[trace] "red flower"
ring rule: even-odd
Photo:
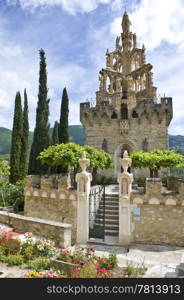
[[[76,268],[75,268],[71,270],[75,273],[78,273],[80,270]]]
[[[74,263],[79,264],[79,260],[80,259],[76,258],[74,259]]]
[[[107,266],[108,269],[112,269],[113,266],[110,264]]]

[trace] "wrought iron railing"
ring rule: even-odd
[[[89,225],[90,229],[92,229],[94,228],[95,220],[100,204],[104,199],[105,191],[105,186],[95,186],[91,188],[89,196]]]

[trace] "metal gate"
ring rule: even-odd
[[[102,186],[96,186],[91,188],[89,198],[89,238],[95,238],[104,239],[105,237],[105,187],[104,185]]]

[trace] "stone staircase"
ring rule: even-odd
[[[105,206],[103,202],[101,202],[95,219],[95,226],[103,228],[103,227],[105,223],[105,236],[118,236],[119,232],[119,198],[117,194],[106,194],[105,197]]]

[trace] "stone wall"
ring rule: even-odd
[[[25,189],[25,200],[24,215],[33,217],[37,218],[41,218],[55,221],[67,223],[72,225],[72,240],[73,244],[76,240],[77,220],[77,191],[69,188],[67,181],[67,177],[63,177],[57,178],[54,176],[48,178],[36,176],[28,176]]]
[[[180,181],[177,182],[177,191],[171,191],[166,189],[162,184],[160,179],[147,179],[146,184],[146,189],[145,193],[142,191],[133,191],[131,195],[131,203],[138,207],[133,208],[132,223],[134,228],[133,235],[133,241],[136,243],[159,244],[168,244],[173,245],[184,246],[184,182]]]
[[[42,219],[35,218],[22,216],[21,215],[0,211],[0,223],[6,224],[10,226],[16,231],[20,233],[32,232],[32,233],[36,235],[54,240],[56,244],[56,246],[61,247],[67,247],[71,246],[71,225],[69,224],[65,224],[60,222],[56,222]]]

